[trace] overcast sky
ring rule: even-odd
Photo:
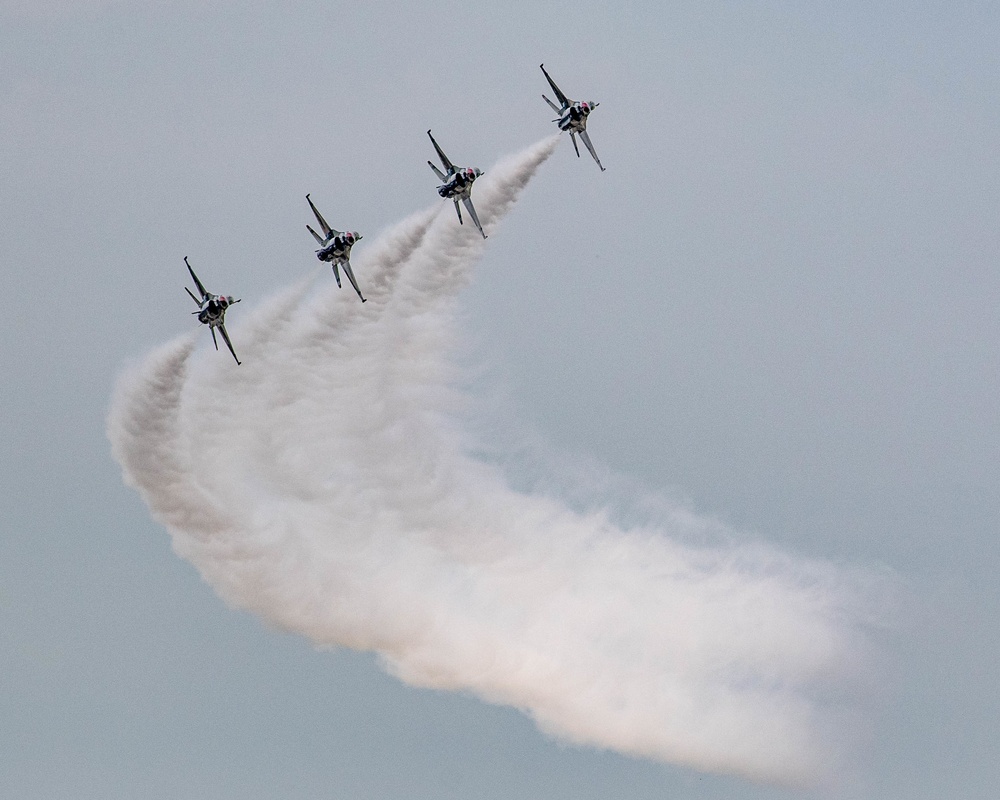
[[[8,452],[0,467],[0,790],[18,798],[264,798],[726,798],[776,800],[815,796],[557,742],[516,711],[457,694],[408,687],[383,673],[372,654],[322,650],[225,605],[172,545],[112,458],[104,424],[117,375],[157,345],[194,327],[182,258],[188,255],[209,288],[245,298],[229,317],[238,349],[238,315],[315,269],[306,191],[335,226],[364,233],[358,252],[404,216],[437,203],[427,128],[457,162],[485,168],[554,132],[540,61],[571,97],[601,102],[588,126],[607,173],[563,140],[494,234],[459,307],[486,443],[502,451],[530,439],[547,459],[545,480],[576,502],[580,469],[621,517],[641,516],[636,497],[659,496],[787,553],[892,576],[907,587],[897,626],[877,635],[880,674],[863,735],[871,737],[833,793],[836,798],[993,798],[998,780],[998,473],[998,105],[998,12],[986,4],[652,3],[647,5],[430,3],[411,8],[379,3],[8,2],[0,2],[0,247],[8,282],[0,303],[0,429]]]

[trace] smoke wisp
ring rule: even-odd
[[[623,530],[602,513],[578,513],[556,497],[511,488],[499,468],[472,457],[457,413],[464,405],[453,360],[455,300],[486,245],[472,225],[459,226],[449,202],[397,224],[356,258],[355,269],[370,299],[366,304],[328,282],[317,290],[306,280],[233,322],[244,365],[195,355],[193,334],[167,344],[119,379],[107,424],[114,455],[158,521],[168,527],[176,553],[192,562],[223,599],[321,644],[376,651],[389,672],[414,685],[466,691],[525,711],[546,731],[562,739],[697,768],[793,785],[821,778],[837,745],[837,721],[849,712],[851,687],[865,654],[864,609],[859,606],[857,579],[829,565],[794,558],[759,545],[694,545],[670,528]],[[475,200],[487,232],[496,227],[558,141],[552,136],[496,166],[477,182]]]

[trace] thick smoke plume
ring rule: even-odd
[[[466,691],[525,711],[546,731],[568,740],[702,769],[791,784],[813,781],[825,772],[865,646],[854,581],[832,567],[792,558],[757,545],[694,545],[672,529],[621,530],[603,513],[580,514],[555,498],[512,490],[498,469],[471,457],[458,419],[463,401],[453,360],[455,299],[486,245],[472,225],[459,226],[449,203],[399,223],[356,257],[355,270],[370,300],[366,305],[329,282],[305,281],[231,323],[245,366],[226,358],[194,356],[194,335],[164,346],[119,380],[107,425],[115,457],[156,518],[170,530],[176,552],[191,562],[226,601],[317,642],[378,652],[387,670],[410,684]],[[551,137],[493,168],[476,185],[476,203],[487,231],[493,230],[557,143]]]

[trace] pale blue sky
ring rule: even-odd
[[[6,3],[0,3],[0,244],[9,288],[0,301],[1,439],[9,444],[0,472],[0,794],[25,798],[345,798],[727,798],[775,800],[809,796],[554,743],[517,712],[458,696],[411,689],[382,674],[369,655],[322,652],[226,607],[170,549],[167,535],[122,481],[103,432],[109,395],[121,366],[191,325],[182,258],[189,255],[208,284],[254,302],[314,268],[303,195],[366,238],[436,199],[425,132],[431,126],[454,160],[483,167],[553,131],[539,61],[572,97],[601,101],[589,127],[607,173],[563,143],[491,241],[461,310],[476,360],[489,366],[484,392],[503,394],[503,420],[535,432],[555,450],[689,502],[700,512],[796,553],[897,573],[912,587],[909,623],[885,639],[888,696],[873,715],[874,745],[840,793],[847,798],[992,798],[997,784],[998,532],[998,235],[998,12],[987,4],[680,3],[631,5],[430,3],[408,8],[386,3]]]

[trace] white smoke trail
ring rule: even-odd
[[[329,286],[303,305],[301,286],[250,315],[233,337],[243,348],[244,367],[220,358],[191,359],[191,336],[164,347],[119,381],[109,418],[109,436],[128,483],[139,490],[156,518],[169,528],[176,552],[191,561],[225,600],[318,642],[376,651],[393,674],[414,685],[473,691],[485,700],[524,709],[544,730],[570,740],[703,769],[786,783],[816,780],[831,757],[828,722],[841,714],[840,697],[856,672],[864,645],[853,580],[829,566],[798,560],[759,546],[688,546],[670,530],[619,530],[603,513],[577,514],[556,500],[511,489],[497,469],[470,457],[454,412],[462,406],[451,361],[453,306],[485,244],[472,225],[459,226],[448,205],[413,217],[386,234],[355,265],[371,300],[362,306],[352,292]],[[477,182],[476,206],[491,231],[556,145],[554,136],[499,165]]]

